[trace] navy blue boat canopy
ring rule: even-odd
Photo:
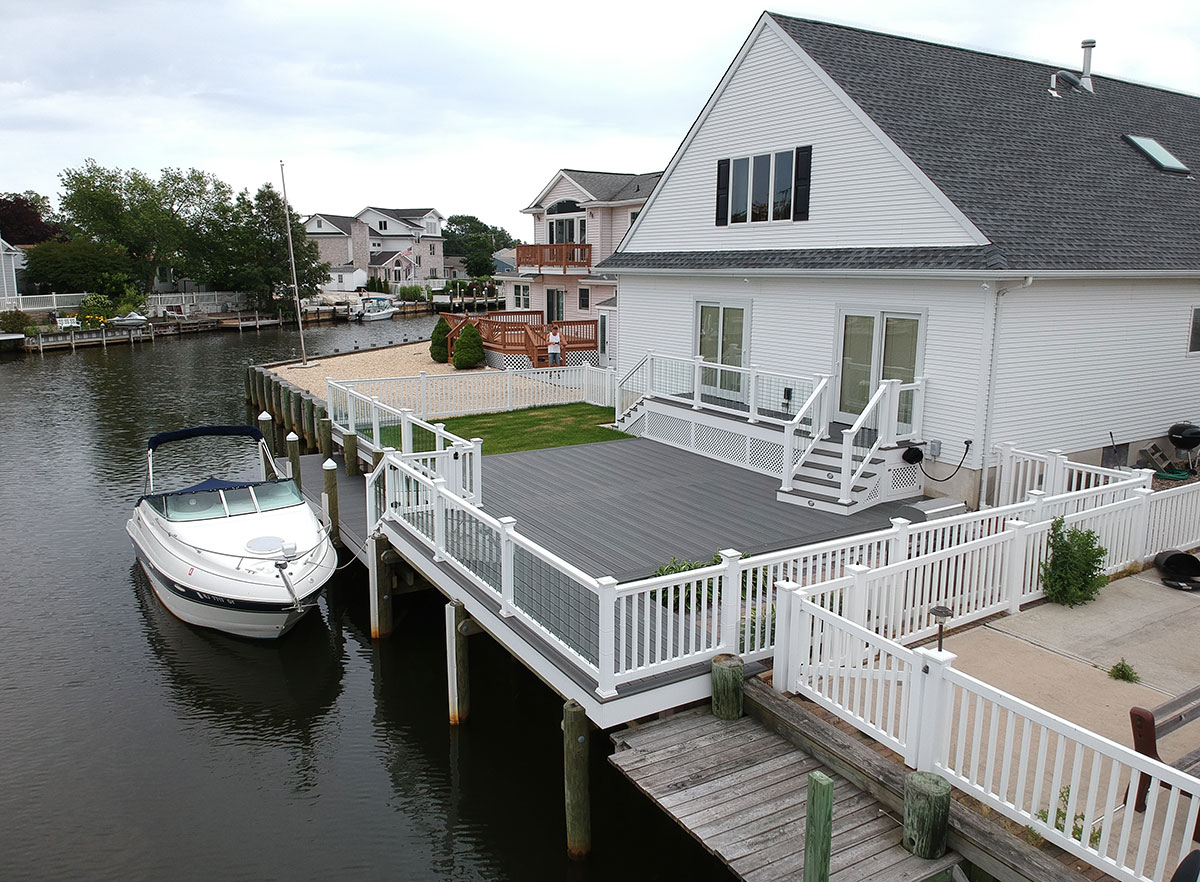
[[[150,438],[147,443],[148,449],[152,451],[164,444],[197,437],[214,436],[246,436],[261,441],[265,437],[257,427],[240,425],[215,425],[213,426],[203,426],[158,433]]]

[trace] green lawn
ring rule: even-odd
[[[447,430],[465,439],[477,437],[484,439],[483,450],[486,455],[591,443],[629,438],[626,434],[599,425],[613,421],[613,410],[581,403],[490,414],[484,414],[454,418],[444,421]]]

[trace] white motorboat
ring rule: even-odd
[[[117,316],[107,320],[107,325],[118,327],[142,327],[146,325],[148,321],[147,317],[135,311],[132,311],[127,314],[122,316]]]
[[[317,602],[318,593],[337,567],[337,557],[327,531],[306,503],[294,482],[275,473],[269,480],[264,472],[275,465],[259,429],[248,426],[208,426],[161,433],[150,438],[147,445],[148,492],[139,499],[126,528],[141,564],[158,598],[171,613],[188,623],[246,637],[266,639],[281,637]],[[264,474],[260,481],[231,481],[213,478],[183,489],[157,493],[154,487],[153,451],[167,443],[208,436],[246,436],[257,440]]]
[[[397,310],[390,298],[382,297],[363,297],[360,301],[360,309],[357,317],[362,321],[371,321],[391,318]]]

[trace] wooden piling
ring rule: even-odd
[[[343,434],[342,439],[346,473],[349,476],[355,476],[361,473],[358,458],[358,438],[356,432],[347,432]]]
[[[830,866],[832,831],[832,817],[834,786],[831,778],[821,772],[817,771],[809,773],[808,780],[806,810],[805,851],[803,867],[803,882],[828,882],[830,875]]]
[[[253,400],[252,391],[252,367],[247,365],[244,378],[244,399],[249,402]]]
[[[300,464],[300,442],[299,437],[295,432],[291,432],[286,436],[287,454],[291,470],[291,476],[298,488],[302,489],[302,485]]]
[[[285,431],[290,432],[294,431],[294,427],[291,419],[291,411],[292,391],[289,385],[280,380],[280,404],[279,421]]]
[[[318,442],[319,452],[327,459],[331,458],[333,454],[332,433],[332,421],[327,417],[321,417],[318,421]]]
[[[919,858],[930,859],[940,858],[946,851],[951,795],[951,785],[946,779],[934,773],[917,771],[910,773],[905,777],[904,794],[903,846]]]
[[[316,433],[314,419],[314,403],[311,394],[304,394],[301,399],[301,432],[306,449],[311,450],[316,447]]]
[[[565,809],[568,858],[581,859],[589,855],[591,843],[589,777],[589,724],[583,707],[573,699],[565,702],[563,710],[564,782]]]
[[[373,639],[381,639],[391,635],[393,628],[392,605],[392,596],[395,586],[395,572],[393,566],[389,563],[396,555],[386,537],[381,533],[377,533],[369,539],[369,588],[371,635]]]
[[[259,414],[258,421],[258,427],[264,436],[268,449],[271,454],[275,454],[274,426],[269,413],[264,411]],[[268,462],[264,456],[264,477],[273,473],[273,462]]]
[[[330,525],[330,540],[337,546],[341,545],[339,520],[337,474],[337,467],[335,461],[328,457],[322,464],[324,486],[323,490],[322,505],[323,512]]]
[[[281,380],[275,376],[271,376],[272,392],[272,413],[276,423],[282,424],[283,420],[283,385]]]
[[[448,693],[449,699],[449,721],[451,725],[460,725],[469,719],[470,708],[468,636],[459,628],[470,619],[464,605],[458,601],[452,601],[445,606]]]
[[[744,670],[744,661],[738,656],[726,653],[714,657],[712,663],[712,712],[719,720],[739,720],[743,714]]]

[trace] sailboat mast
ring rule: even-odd
[[[295,306],[300,337],[300,344],[302,360],[302,364],[307,365],[307,360],[304,339],[303,319],[298,290],[290,216],[290,209],[287,197],[286,186],[286,180],[284,174],[284,163],[281,159],[280,167],[283,201],[284,201],[285,225],[289,250],[289,257]]]

